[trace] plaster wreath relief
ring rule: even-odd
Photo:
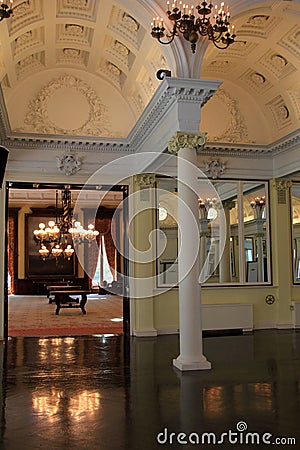
[[[55,158],[57,159],[58,169],[67,175],[67,176],[72,175],[78,172],[81,168],[81,158],[73,155],[69,152],[67,152],[64,156]]]
[[[250,142],[249,138],[248,131],[245,119],[239,110],[238,106],[238,102],[230,96],[228,92],[223,89],[219,89],[214,96],[222,101],[225,105],[228,111],[229,115],[229,122],[226,127],[226,130],[221,135],[215,136],[207,136],[207,141],[212,142],[220,141],[218,142],[248,143]]]
[[[24,122],[27,125],[34,131],[38,133],[55,134],[85,135],[102,136],[108,136],[112,135],[111,124],[108,115],[107,107],[103,104],[95,91],[86,83],[75,76],[64,75],[53,80],[44,87],[38,94],[34,100],[30,101],[29,106],[29,112],[26,116]],[[65,88],[74,89],[78,93],[82,94],[88,103],[89,111],[88,116],[83,124],[76,129],[65,129],[55,124],[50,120],[48,112],[47,105],[51,97],[61,88]]]

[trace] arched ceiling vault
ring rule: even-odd
[[[165,0],[111,1],[103,0],[14,0],[14,13],[11,18],[0,23],[0,76],[4,99],[12,132],[125,138],[153,95],[159,83],[156,77],[157,69],[169,68],[174,76],[190,76],[223,81],[222,87],[203,109],[202,114],[201,129],[208,132],[208,140],[246,144],[269,144],[299,129],[300,109],[300,1],[277,0],[269,2],[231,0],[232,20],[236,26],[239,41],[224,52],[215,49],[211,43],[199,42],[197,55],[193,55],[179,37],[173,44],[166,46],[158,44],[150,35],[150,23],[154,15],[162,15],[166,5]]]
[[[240,12],[234,19],[238,35],[237,42],[226,50],[220,52],[212,46],[208,47],[203,61],[201,74],[202,78],[223,80],[223,84],[219,92],[207,107],[207,118],[204,111],[203,126],[207,126],[210,140],[248,143],[269,144],[299,129],[300,111],[300,6],[299,2],[283,1],[273,1],[252,7]],[[218,104],[225,115],[219,123],[211,118]]]

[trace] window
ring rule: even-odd
[[[113,280],[113,275],[110,269],[110,268],[107,257],[104,240],[104,236],[101,236],[101,240],[99,253],[97,265],[94,277],[93,276],[92,285],[95,286],[99,286],[108,285],[112,283],[114,279]]]
[[[293,184],[291,190],[291,216],[292,224],[293,260],[293,282],[296,284],[300,284],[300,184]]]

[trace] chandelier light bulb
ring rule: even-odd
[[[39,253],[42,259],[44,260],[48,257],[50,252],[49,251],[46,247],[45,245],[42,245],[40,249],[39,248]]]
[[[213,10],[213,4],[204,1],[198,6],[184,4],[180,1],[177,6],[176,0],[172,4],[172,10],[170,10],[170,2],[167,0],[167,9],[166,13],[169,19],[173,24],[173,28],[170,34],[166,34],[163,20],[158,17],[154,18],[151,24],[152,29],[151,33],[152,37],[156,39],[162,44],[170,44],[178,35],[182,34],[184,38],[191,43],[192,52],[195,53],[196,45],[200,36],[205,37],[212,42],[217,48],[222,49],[228,48],[231,44],[235,42],[235,35],[233,25],[230,29],[230,22],[229,24],[230,15],[229,8],[222,2],[219,8],[216,4]],[[196,9],[199,17],[195,17],[195,11]],[[211,21],[211,14],[213,23]]]
[[[76,244],[80,244],[87,241],[88,242],[95,240],[99,233],[93,224],[88,225],[87,230],[83,227],[80,221],[76,220],[72,227],[72,218],[71,195],[69,188],[66,188],[62,193],[62,208],[63,214],[55,221],[50,219],[47,226],[43,223],[39,224],[38,229],[33,230],[34,239],[39,242],[40,247],[39,252],[40,256],[44,260],[52,255],[57,259],[62,255],[67,258],[70,259],[74,252],[74,250],[70,244],[71,240]]]

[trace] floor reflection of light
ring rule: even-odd
[[[52,388],[50,393],[43,393],[40,395],[34,393],[32,399],[33,411],[42,416],[52,424],[55,420],[55,416],[61,412],[69,418],[77,421],[81,419],[83,415],[93,415],[96,411],[100,409],[100,393],[95,391],[89,391],[85,390],[72,397],[68,397],[64,392]]]
[[[203,393],[204,403],[204,412],[206,416],[214,416],[222,414],[223,408],[223,397],[222,399],[223,391],[223,387],[221,386],[215,386],[217,387],[205,388]]]
[[[46,417],[49,422],[55,422],[55,416],[58,412],[60,407],[60,392],[52,389],[50,394],[45,394],[40,396],[36,395],[33,395],[32,402],[33,406],[33,410],[37,413]]]
[[[71,417],[79,421],[81,414],[87,414],[91,415],[97,411],[100,407],[100,392],[95,392],[83,391],[83,392],[74,397],[70,398],[69,406],[68,410]]]
[[[255,383],[250,385],[250,390],[252,390],[255,395],[254,396],[255,407],[257,410],[264,411],[271,411],[273,402],[272,399],[272,391],[271,384],[269,383]]]
[[[114,318],[110,319],[112,322],[122,322],[123,320],[123,318]]]
[[[102,338],[105,337],[103,338],[118,336],[114,334],[94,334],[91,336],[96,337]]]
[[[58,337],[60,338],[52,338],[50,339],[40,338],[38,342],[39,344],[39,357],[41,362],[52,361],[52,362],[57,361],[61,359],[68,361],[73,359],[74,355],[74,348],[75,338],[69,337],[64,338]]]

